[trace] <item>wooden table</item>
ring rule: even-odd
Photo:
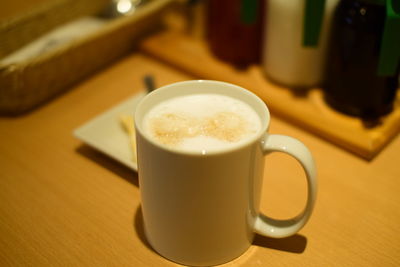
[[[177,266],[154,252],[144,237],[137,174],[102,154],[83,144],[72,136],[73,130],[95,116],[131,96],[142,89],[142,76],[150,72],[154,75],[158,86],[177,81],[196,78],[189,76],[138,52],[134,53],[77,85],[69,91],[31,113],[18,117],[0,119],[0,266]],[[313,151],[318,169],[319,192],[315,211],[308,224],[296,236],[276,240],[257,236],[252,247],[245,254],[225,266],[400,266],[400,260],[400,137],[395,138],[373,161],[366,161],[283,121],[272,115],[271,132],[293,136],[303,141]],[[278,218],[287,218],[298,213],[305,203],[306,183],[299,164],[286,155],[277,153],[267,157],[261,211]]]

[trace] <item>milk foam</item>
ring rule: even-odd
[[[206,153],[212,151],[222,150],[242,143],[251,138],[259,132],[261,128],[261,122],[256,112],[247,104],[241,101],[227,96],[215,94],[196,94],[173,98],[165,101],[152,108],[145,117],[143,125],[146,134],[155,141],[162,144],[179,150]]]

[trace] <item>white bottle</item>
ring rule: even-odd
[[[319,39],[318,45],[313,47],[307,46],[303,46],[303,20],[305,12],[305,5],[307,0],[267,0],[266,11],[265,31],[263,47],[263,59],[262,66],[265,73],[270,80],[287,87],[296,88],[308,88],[318,86],[323,82],[323,78],[325,65],[325,55],[328,42],[329,32],[333,12],[339,0],[326,0]]]

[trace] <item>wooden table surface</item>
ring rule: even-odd
[[[134,52],[113,65],[90,77],[59,97],[30,113],[17,117],[0,117],[0,266],[177,266],[154,252],[146,241],[140,209],[140,198],[137,174],[74,138],[72,134],[73,130],[92,118],[136,93],[143,87],[142,76],[148,73],[154,74],[158,86],[177,81],[197,78],[189,76],[138,52]],[[313,152],[318,169],[319,191],[315,211],[309,222],[297,235],[284,239],[273,239],[257,236],[252,247],[240,257],[225,266],[400,266],[400,256],[400,137],[395,138],[380,154],[371,161],[364,160],[280,119],[272,114],[271,132],[289,135],[302,140]],[[299,213],[305,203],[306,191],[305,178],[298,163],[288,156],[277,153],[266,157],[266,166],[261,211],[277,218],[287,218]]]

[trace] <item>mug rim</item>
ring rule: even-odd
[[[268,131],[270,120],[270,112],[265,102],[258,96],[249,90],[237,85],[226,82],[211,80],[187,80],[173,83],[161,87],[149,93],[143,97],[136,108],[134,117],[135,129],[146,141],[151,143],[154,146],[171,153],[185,155],[205,157],[203,156],[219,155],[229,153],[233,151],[240,150],[245,147],[249,146],[258,140],[261,140],[262,136]],[[230,90],[235,90],[241,94],[247,95],[248,98],[252,98],[256,102],[260,109],[257,109],[244,100],[239,98],[240,101],[244,102],[252,108],[260,118],[261,126],[260,130],[258,133],[247,140],[239,144],[227,147],[222,149],[209,151],[207,153],[203,153],[200,151],[189,151],[173,148],[159,143],[148,136],[144,131],[142,125],[142,120],[148,112],[142,112],[146,104],[149,100],[165,93],[166,90],[184,85],[190,85],[197,84],[199,83],[216,84],[220,86],[232,88]],[[215,91],[217,92],[209,92],[231,97],[238,99],[237,97],[221,92]],[[196,93],[188,93],[186,94],[182,93],[174,97],[194,94]],[[165,100],[173,98],[174,96],[165,98],[160,101],[157,104]],[[205,92],[199,91],[200,94]],[[154,104],[150,109],[155,106]],[[261,111],[264,114],[260,114]]]

